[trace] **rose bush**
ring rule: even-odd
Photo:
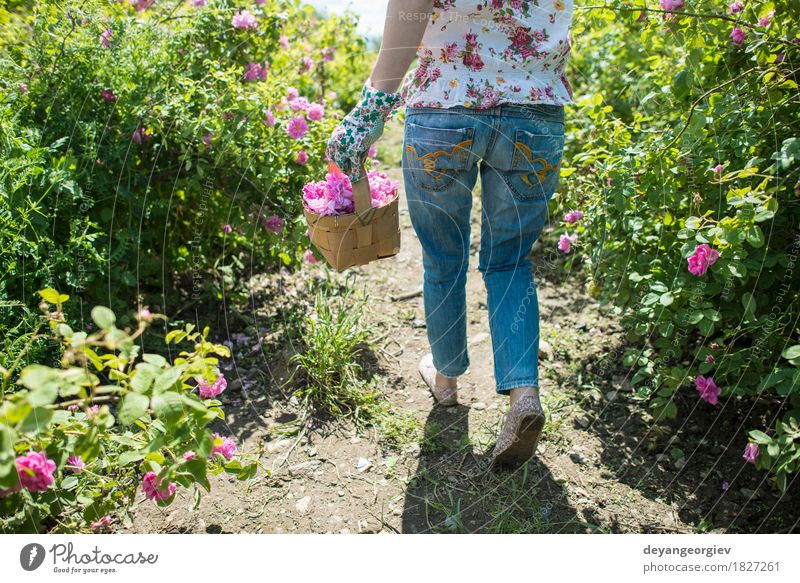
[[[214,299],[246,264],[266,269],[301,262],[309,246],[301,211],[301,187],[325,168],[324,144],[343,108],[350,108],[366,75],[368,56],[352,17],[321,18],[310,7],[287,1],[125,2],[70,0],[59,3],[14,2],[0,9],[0,18],[20,34],[0,37],[0,303],[17,321],[40,287],[58,287],[91,306],[101,302],[123,313],[149,295],[167,290],[166,303],[184,303],[188,296]]]
[[[224,390],[224,378],[218,374],[218,357],[229,357],[229,348],[207,341],[208,329],[198,333],[192,325],[170,331],[165,338],[169,349],[175,351],[180,344],[188,347],[174,354],[171,362],[159,354],[142,353],[137,341],[154,319],[163,318],[144,309],[137,314],[134,329],[119,328],[112,310],[98,306],[91,311],[96,332],[76,332],[67,324],[63,307],[69,297],[50,288],[40,292],[51,341],[59,345],[61,355],[57,368],[36,364],[23,368],[15,383],[11,370],[2,376],[3,401],[0,405],[0,532],[74,532],[102,530],[127,519],[128,509],[139,491],[159,505],[170,505],[179,489],[192,488],[197,502],[201,489],[210,490],[209,473],[229,472],[244,480],[255,475],[258,463],[239,451],[231,439],[209,431],[208,424],[225,416],[216,397]],[[10,392],[11,383],[19,387]]]
[[[571,264],[582,257],[592,291],[619,311],[630,341],[624,356],[639,398],[649,401],[656,420],[700,407],[717,407],[721,413],[736,400],[757,414],[729,438],[761,445],[744,458],[771,473],[782,490],[800,467],[800,352],[797,320],[800,315],[800,198],[800,159],[798,74],[800,63],[800,19],[793,1],[746,2],[735,9],[718,0],[660,1],[579,10],[573,36],[580,39],[572,63],[578,100],[570,118],[564,175],[572,189],[567,210],[584,214],[565,214],[561,247]]]

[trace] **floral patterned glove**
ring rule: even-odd
[[[334,164],[355,183],[363,178],[361,168],[370,146],[378,140],[383,133],[385,121],[406,101],[401,93],[387,93],[374,88],[368,79],[362,90],[360,101],[333,132],[328,142],[327,155]]]

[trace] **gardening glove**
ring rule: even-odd
[[[327,156],[353,183],[362,179],[362,166],[365,161],[369,147],[377,141],[383,133],[385,123],[398,108],[406,101],[401,93],[387,93],[374,88],[368,79],[362,90],[360,101],[332,133],[327,146]]]

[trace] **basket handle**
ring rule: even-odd
[[[357,182],[352,183],[352,186],[354,198],[355,212],[360,215],[372,209],[371,193],[367,176],[363,163],[360,163],[362,179]]]

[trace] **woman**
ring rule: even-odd
[[[510,396],[510,409],[491,458],[497,464],[521,462],[533,456],[545,420],[539,398],[538,360],[539,322],[537,295],[529,254],[547,219],[548,202],[556,190],[564,144],[564,105],[572,102],[572,92],[564,73],[570,49],[569,36],[573,8],[571,0],[390,0],[381,51],[358,104],[335,131],[329,142],[328,156],[355,181],[361,178],[360,160],[383,131],[383,124],[396,109],[406,104],[406,117],[403,168],[410,217],[423,249],[425,315],[431,352],[420,361],[419,371],[440,405],[455,405],[459,378],[468,368],[465,283],[469,260],[470,214],[473,188],[480,174],[482,190],[482,218],[479,266],[487,291],[497,393]],[[415,56],[420,64],[400,89],[401,81]]]

